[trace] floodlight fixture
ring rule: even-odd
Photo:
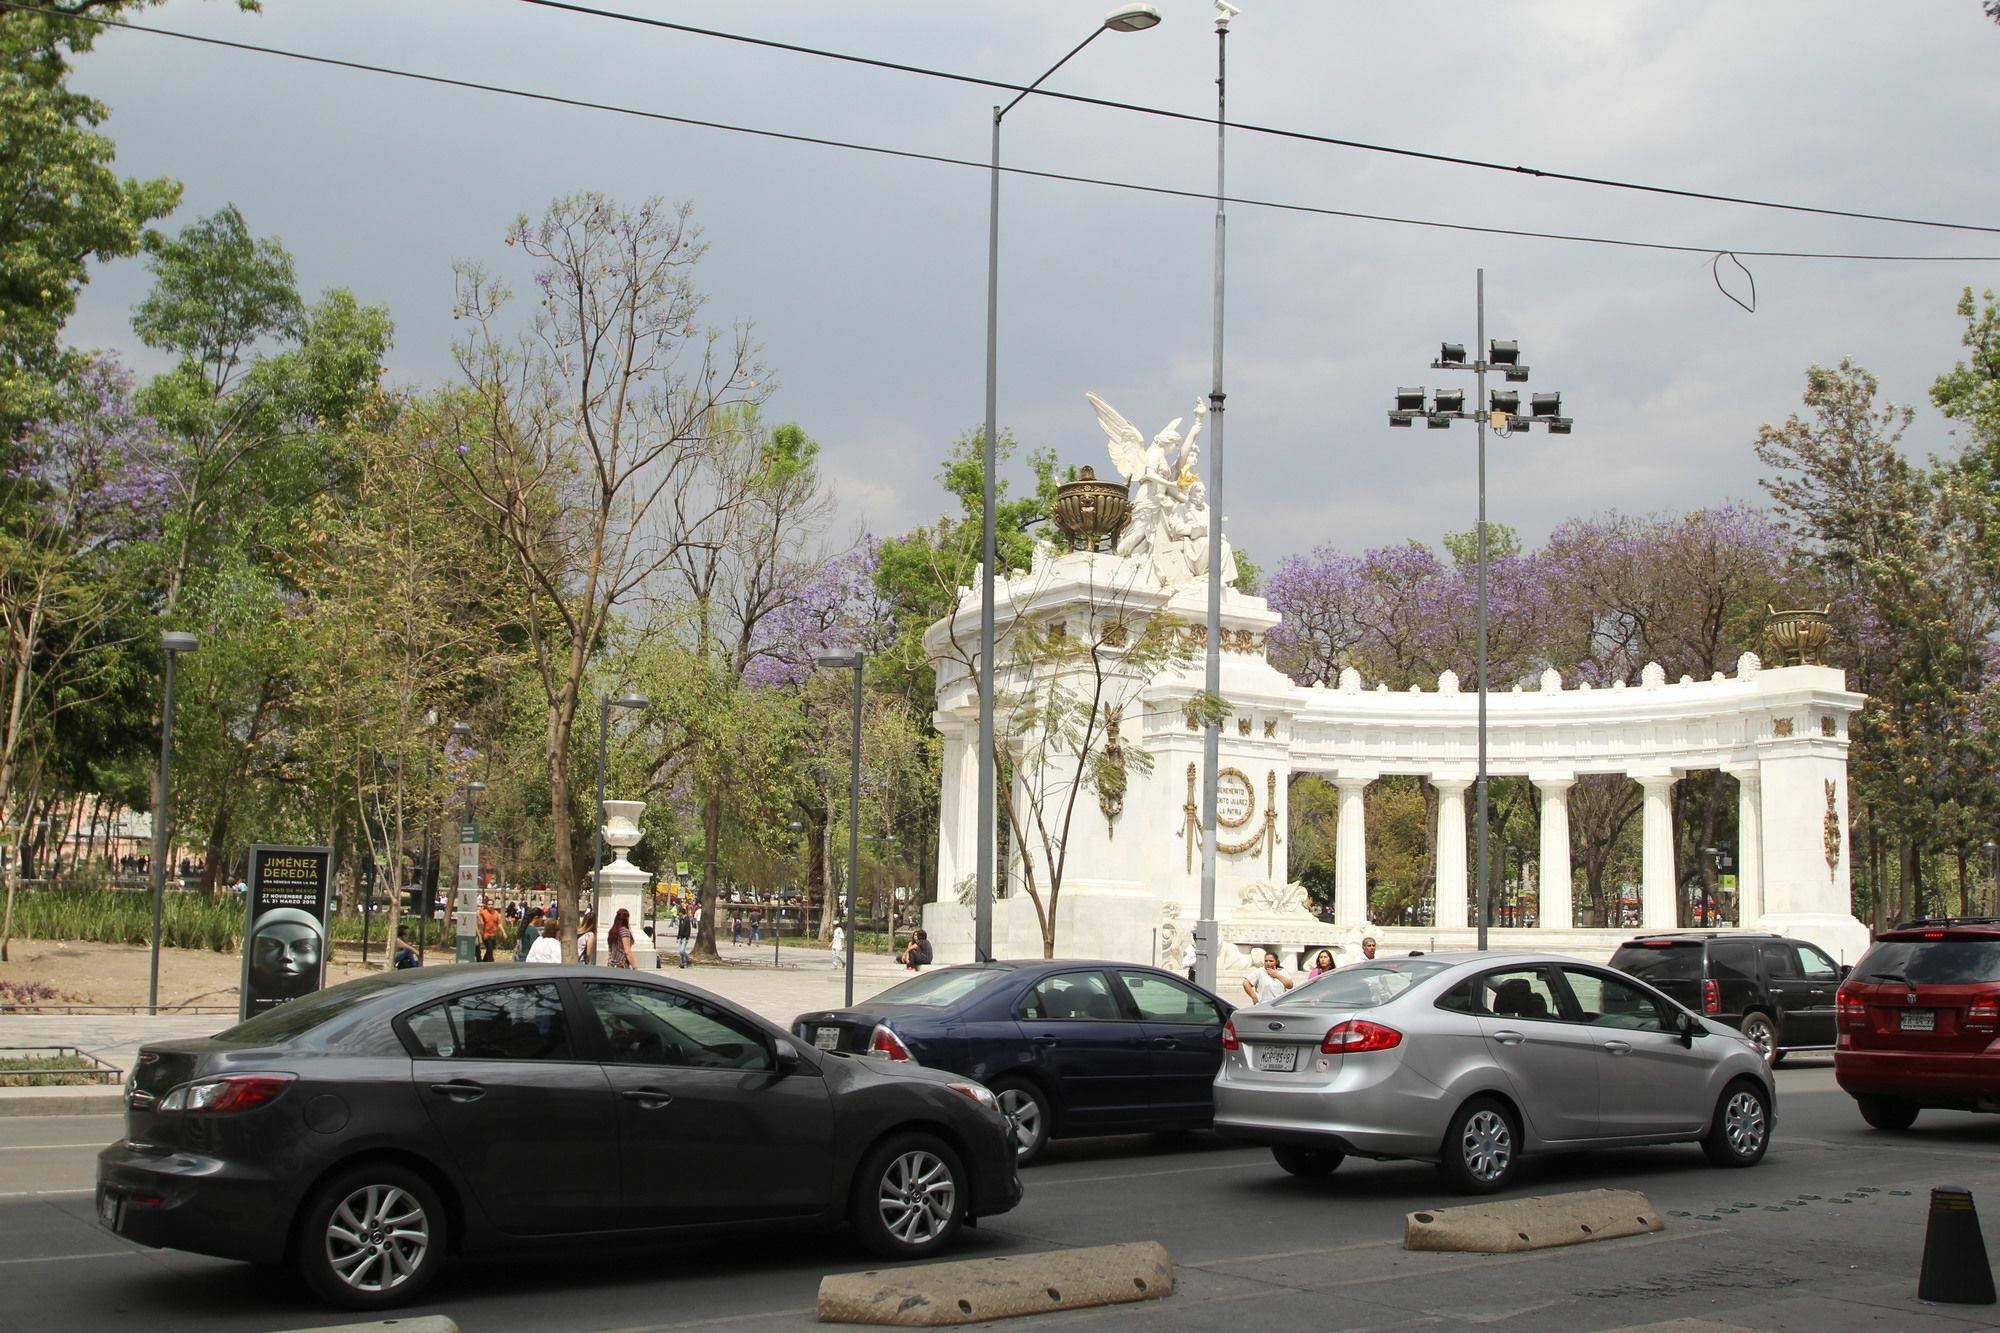
[[[1452,421],[1450,417],[1433,413],[1426,417],[1428,429],[1447,429]]]
[[[1103,29],[1121,33],[1143,31],[1161,23],[1161,14],[1154,5],[1145,3],[1132,3],[1119,6],[1106,16],[1102,24]]]
[[[1492,390],[1489,405],[1492,412],[1510,415],[1517,414],[1520,409],[1520,394],[1515,391]]]
[[[1405,428],[1410,427],[1417,413],[1405,411],[1392,411],[1388,413],[1390,427]]]
[[[1442,414],[1454,414],[1463,412],[1464,402],[1464,391],[1459,389],[1439,390],[1435,393],[1434,412]]]
[[[1560,393],[1533,393],[1531,397],[1532,410],[1535,417],[1561,417],[1561,402]]]
[[[1421,413],[1424,407],[1425,389],[1421,386],[1415,387],[1399,387],[1396,391],[1396,410],[1400,412],[1410,412]]]
[[[1511,383],[1526,383],[1529,378],[1529,367],[1517,365],[1505,368],[1505,381]]]
[[[1440,350],[1439,365],[1453,365],[1462,366],[1465,362],[1465,350],[1463,344],[1443,343]]]
[[[1489,343],[1489,364],[1496,366],[1515,366],[1519,364],[1519,346],[1517,341],[1509,340],[1494,340]]]
[[[1568,435],[1572,433],[1572,419],[1562,417],[1544,418],[1549,433],[1553,435]]]

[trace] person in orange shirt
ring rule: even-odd
[[[495,959],[495,949],[502,916],[491,899],[483,899],[477,920],[478,960],[492,963]]]

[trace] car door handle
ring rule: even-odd
[[[478,1100],[486,1094],[482,1084],[467,1080],[450,1080],[440,1083],[429,1085],[429,1091],[435,1095],[443,1096],[458,1102],[470,1102]]]
[[[1620,1040],[1611,1040],[1603,1042],[1603,1049],[1615,1056],[1621,1056],[1629,1053],[1632,1049],[1631,1043]]]
[[[1034,1046],[1046,1048],[1053,1047],[1058,1044],[1058,1038],[1047,1033],[1030,1039]]]
[[[619,1095],[623,1098],[636,1103],[643,1109],[658,1109],[668,1105],[673,1101],[672,1095],[660,1089],[646,1088],[620,1090]]]
[[[1525,1042],[1525,1035],[1519,1031],[1511,1030],[1498,1030],[1491,1034],[1494,1040],[1504,1045],[1517,1045]]]
[[[1178,1039],[1170,1036],[1162,1036],[1150,1038],[1150,1044],[1155,1047],[1166,1048],[1173,1048],[1179,1045]]]

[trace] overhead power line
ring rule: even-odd
[[[1226,120],[1221,123],[1232,130],[1449,165],[1614,189],[1832,217],[1923,227],[2000,234],[2000,227],[1942,221],[1772,201],[1537,168],[1341,138],[1306,131]],[[531,6],[740,43],[919,76],[1063,100],[1155,117],[1215,125],[1215,117],[1014,84],[955,72],[873,58],[593,7],[566,0],[519,0]]]
[[[190,33],[130,22],[71,14],[18,0],[0,0],[0,10],[43,14],[212,47],[588,111],[931,164],[991,171],[989,162],[689,117],[445,76]],[[1224,196],[1227,203],[1277,211],[1404,226],[1580,244],[1713,256],[1841,261],[1933,263],[2000,262],[2000,255],[1925,255],[1789,250],[1762,250],[1737,246],[1693,245],[1412,218],[1241,196]],[[1153,185],[1068,173],[1004,166],[1000,170],[1017,177],[1093,186],[1212,203],[1217,197],[1209,191]]]

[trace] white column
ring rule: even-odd
[[[1364,926],[1368,921],[1365,797],[1369,779],[1337,775],[1333,780],[1339,792],[1336,837],[1336,866],[1335,919],[1343,927]]]
[[[977,749],[975,736],[962,726],[943,729],[943,753],[941,757],[940,832],[937,866],[937,902],[952,903],[957,902],[957,882],[973,872],[976,855],[977,785]]]
[[[1678,927],[1678,898],[1672,816],[1672,791],[1675,780],[1674,775],[1634,775],[1643,787],[1642,926],[1649,930],[1672,930]]]
[[[1760,775],[1755,768],[1733,771],[1739,783],[1738,844],[1736,854],[1738,921],[1743,928],[1752,926],[1765,914],[1763,875],[1762,796]]]
[[[1435,908],[1434,923],[1438,928],[1465,928],[1468,924],[1467,834],[1464,795],[1471,782],[1463,778],[1440,778],[1433,776],[1431,782],[1438,795]]]
[[[1540,884],[1538,923],[1542,929],[1570,929],[1574,923],[1570,829],[1567,807],[1567,793],[1575,779],[1566,776],[1557,778],[1535,778],[1534,782],[1542,797],[1539,852]]]

